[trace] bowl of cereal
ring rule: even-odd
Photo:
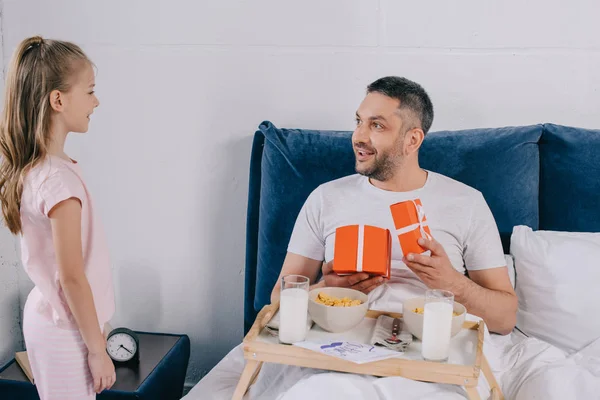
[[[308,311],[313,321],[323,329],[327,331],[336,333],[350,330],[361,322],[365,316],[368,310],[368,296],[361,292],[350,288],[332,287],[316,288],[309,292],[309,296]]]
[[[405,300],[403,303],[403,321],[408,331],[420,340],[422,340],[422,336],[424,313],[425,297],[418,297]],[[451,337],[454,337],[462,328],[466,315],[466,308],[461,304],[455,301],[453,307],[453,313],[451,331]]]

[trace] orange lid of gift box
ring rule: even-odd
[[[413,200],[405,201],[394,204],[390,206],[390,208],[396,229],[400,229],[414,224],[418,224],[419,220],[417,211],[416,206],[422,207],[421,199],[415,199]],[[423,215],[423,221],[426,221],[426,217]]]
[[[337,273],[343,274],[356,273],[360,263],[358,259],[359,253],[359,241],[361,227],[363,230],[362,261],[362,271],[374,275],[380,275],[390,278],[391,258],[391,235],[389,230],[377,227],[366,225],[348,225],[336,229],[333,270]]]
[[[419,219],[417,207],[422,207],[421,199],[415,199],[394,204],[390,206],[395,228],[399,230],[410,226],[415,225],[414,229],[408,231],[400,234],[397,234],[404,257],[409,253],[421,254],[427,250],[418,244],[418,239],[423,237],[419,225]],[[429,226],[426,223],[426,217],[424,214],[422,218],[423,228],[427,235],[431,235]]]

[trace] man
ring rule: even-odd
[[[370,301],[382,309],[387,304],[396,304],[405,296],[423,293],[428,288],[444,289],[454,293],[456,301],[462,303],[470,313],[484,319],[490,331],[502,334],[510,334],[516,323],[517,299],[510,282],[498,231],[493,217],[481,193],[466,185],[439,174],[421,169],[418,160],[419,149],[433,121],[433,107],[429,96],[421,86],[407,79],[398,77],[384,77],[369,85],[366,96],[356,113],[356,128],[352,136],[357,174],[326,183],[314,190],[306,201],[298,216],[289,244],[281,275],[298,274],[309,276],[313,287],[338,286],[354,288],[370,295]],[[389,208],[391,204],[416,198],[421,200],[434,240],[420,239],[421,246],[431,251],[430,255],[408,254],[404,258],[397,238],[393,240],[392,261],[392,275],[389,280],[362,273],[339,277],[332,269],[335,229],[340,226],[355,224],[367,224],[395,230]],[[271,297],[272,301],[278,300],[280,287],[276,284]],[[321,269],[323,280],[315,282]]]
[[[310,277],[312,287],[335,286],[351,287],[369,294],[371,308],[394,311],[403,298],[421,294],[429,287],[453,291],[456,300],[467,307],[468,312],[484,319],[490,331],[507,334],[514,328],[516,317],[517,299],[509,280],[500,239],[494,219],[481,193],[476,190],[442,175],[421,169],[418,163],[418,151],[433,121],[433,107],[427,94],[419,84],[398,77],[384,77],[368,86],[367,94],[356,114],[356,129],[352,138],[356,161],[356,174],[323,184],[310,194],[298,216],[289,244],[281,275],[300,274]],[[389,280],[358,273],[340,277],[331,270],[336,227],[350,224],[369,224],[394,230],[389,208],[393,203],[417,198],[421,199],[434,240],[422,241],[422,246],[432,251],[430,256],[409,254],[404,259],[398,240],[392,240],[392,273]],[[266,363],[248,393],[249,398],[308,398],[314,393],[327,397],[326,389],[337,395],[340,389],[349,385],[346,374],[323,374],[318,370]],[[190,400],[231,398],[245,367],[242,345],[233,349],[187,396]],[[376,391],[371,377],[361,378],[357,375],[351,386]],[[280,287],[276,285],[272,293],[272,301],[278,300]],[[425,385],[425,383],[405,380],[402,385]],[[390,380],[388,384],[396,389],[397,378],[384,378]],[[324,278],[316,283],[320,269]]]

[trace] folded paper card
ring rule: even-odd
[[[420,199],[415,199],[397,203],[390,206],[390,208],[396,231],[395,233],[398,237],[404,257],[409,253],[421,254],[427,250],[419,245],[417,241],[420,238],[432,239],[430,229],[427,223],[426,217]]]
[[[331,356],[355,363],[360,364],[378,361],[390,358],[404,358],[402,353],[392,350],[368,344],[343,341],[330,341],[316,342],[306,341],[293,343],[293,345]]]
[[[389,230],[377,227],[366,225],[349,225],[337,228],[336,233],[334,251],[333,270],[339,274],[346,274],[358,272],[365,272],[371,275],[378,275],[390,278],[391,254],[391,235]]]

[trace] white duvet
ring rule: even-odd
[[[507,400],[600,400],[600,337],[578,352],[571,354],[540,340],[525,336],[515,331],[511,335],[503,336],[486,333],[484,343],[484,352]],[[255,382],[246,393],[245,400],[256,399],[296,400],[337,399],[351,400],[366,399],[395,400],[428,399],[437,400],[466,399],[467,395],[463,388],[458,386],[414,381],[400,377],[381,378],[265,363]],[[231,399],[245,364],[242,345],[238,345],[185,396],[184,400],[209,400]],[[399,308],[398,301],[407,294],[389,291],[394,296],[379,295],[371,308],[386,310]],[[482,400],[489,397],[489,388],[482,372],[478,388]],[[469,315],[467,319],[478,319]]]

